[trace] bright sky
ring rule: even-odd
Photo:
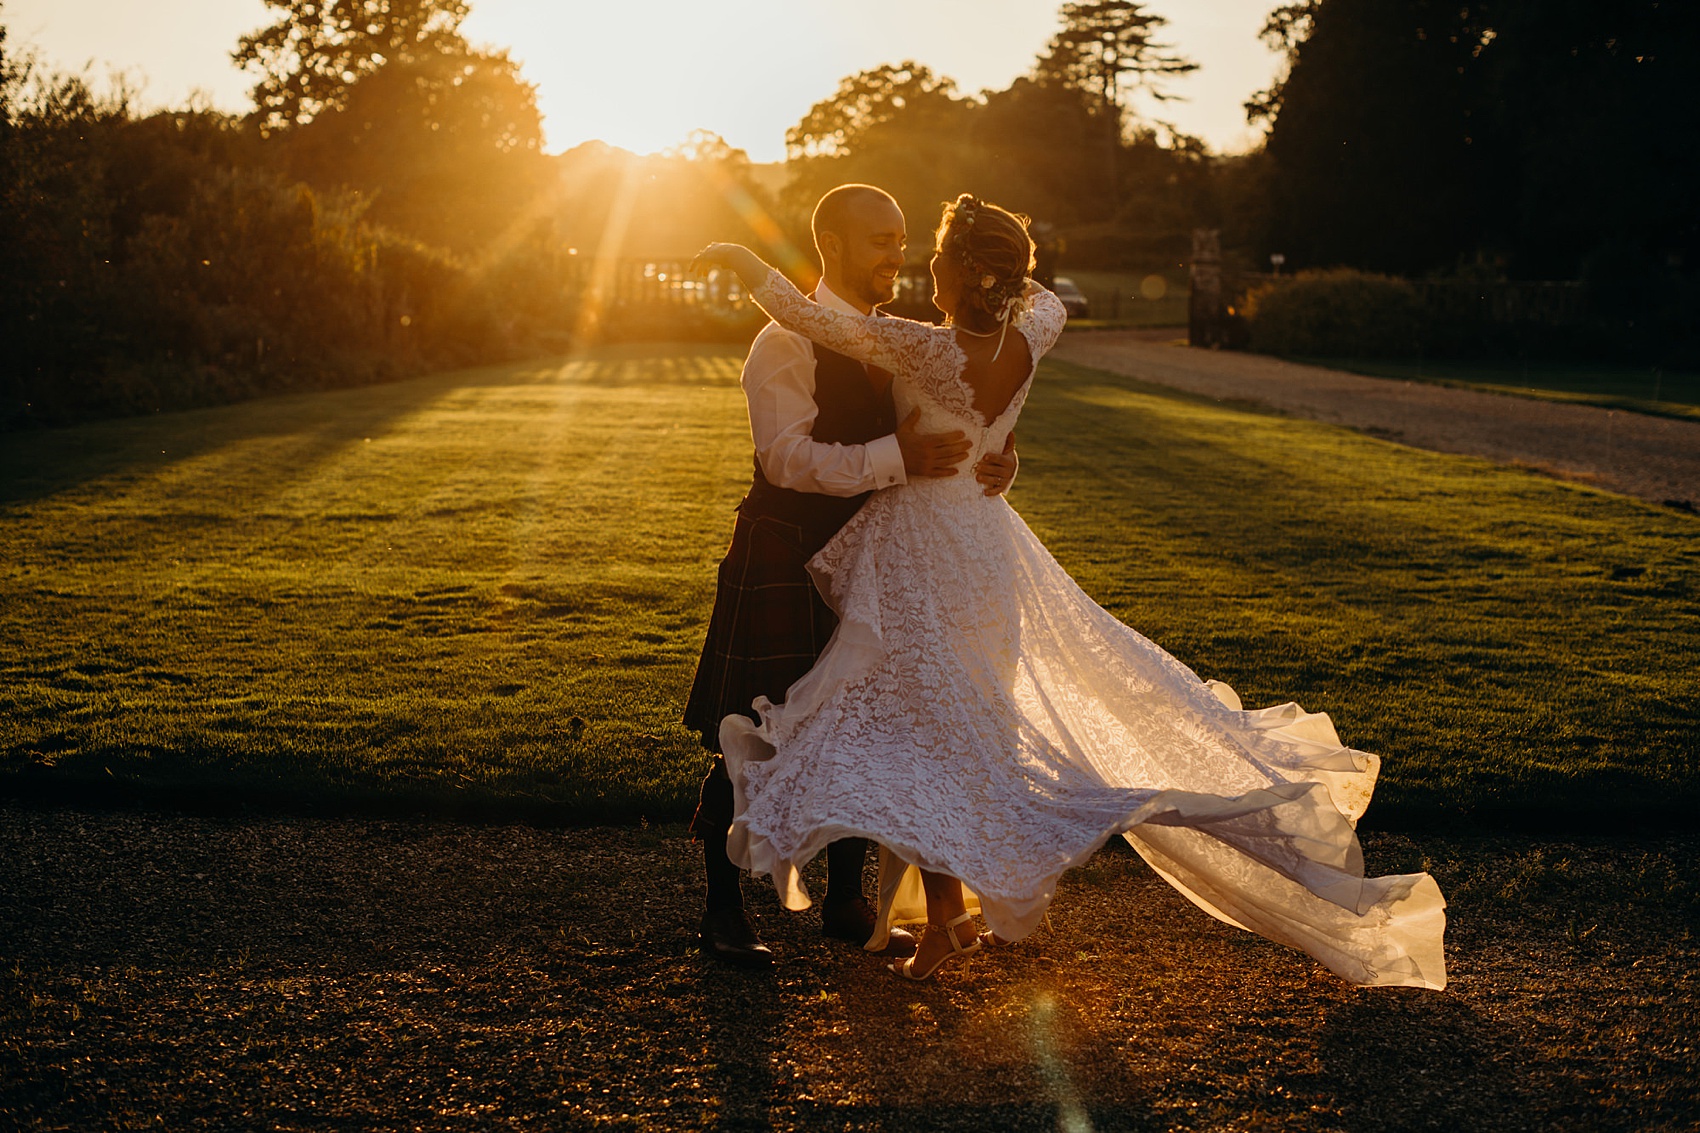
[[[760,162],[782,159],[784,132],[850,73],[911,58],[955,79],[964,91],[1003,87],[1028,69],[1056,27],[1060,0],[862,0],[855,4],[798,0],[475,0],[464,30],[473,42],[509,48],[538,90],[551,152],[595,137],[641,153],[676,145],[694,128],[713,130]],[[142,101],[148,107],[179,104],[197,88],[223,109],[245,110],[250,80],[229,61],[238,36],[269,22],[262,0],[0,0],[0,16],[13,50],[34,45],[52,68],[75,70],[91,63],[97,77],[117,68],[144,82]],[[1280,61],[1256,39],[1256,32],[1278,0],[1148,0],[1147,9],[1170,18],[1163,38],[1203,67],[1168,88],[1188,101],[1164,103],[1153,112],[1225,153],[1245,149],[1257,136],[1244,122],[1242,103],[1251,92],[1267,86]]]

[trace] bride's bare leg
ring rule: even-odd
[[[945,955],[952,952],[945,926],[966,912],[962,886],[959,880],[949,875],[922,870],[922,878],[927,908],[928,929],[919,938],[915,959],[915,967],[922,971],[928,970]],[[975,939],[976,931],[971,923],[964,923],[954,930],[958,946],[965,946]]]

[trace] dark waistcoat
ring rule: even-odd
[[[889,390],[876,392],[862,363],[815,344],[815,402],[819,411],[809,435],[819,443],[864,444],[895,432],[895,413]],[[839,497],[784,488],[771,484],[765,477],[758,457],[755,461],[752,488],[738,509],[749,518],[772,517],[800,526],[817,548],[831,538],[859,509],[871,493]]]

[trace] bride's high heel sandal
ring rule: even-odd
[[[972,914],[965,913],[942,926],[928,923],[925,929],[944,932],[952,951],[943,955],[929,968],[923,972],[916,968],[914,956],[887,965],[889,971],[902,978],[917,982],[928,980],[947,962],[959,956],[965,956],[979,951],[982,945],[979,935],[972,937],[970,943],[963,945],[958,943],[955,928],[972,920]]]

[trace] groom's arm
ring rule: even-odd
[[[757,338],[745,362],[741,382],[748,405],[752,438],[765,478],[778,487],[837,496],[850,496],[907,482],[904,454],[895,434],[859,446],[817,442],[809,435],[818,415],[815,394],[815,365],[812,347],[802,337],[771,326]]]

